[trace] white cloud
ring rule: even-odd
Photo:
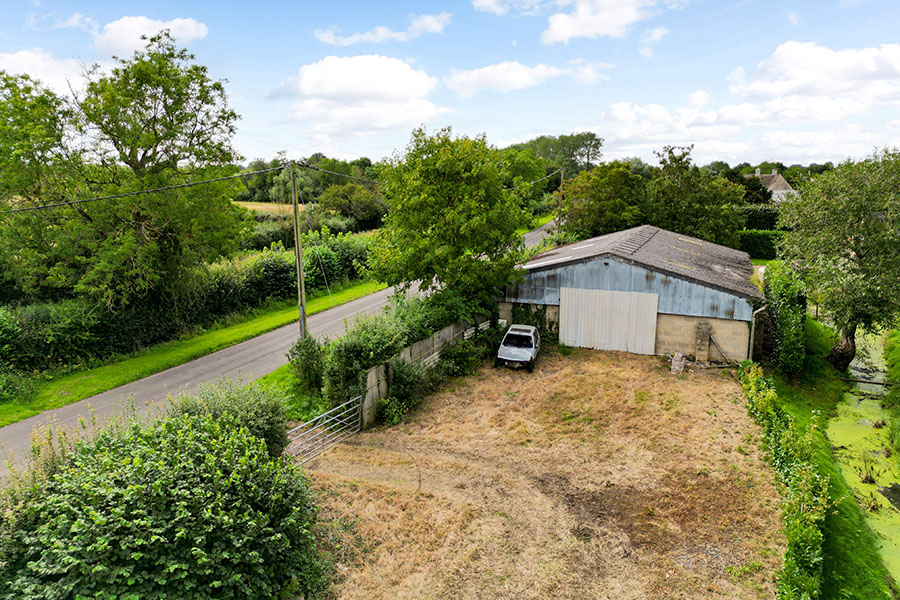
[[[656,4],[656,0],[575,0],[573,11],[551,15],[548,20],[548,28],[542,33],[542,41],[546,44],[561,42],[566,43],[575,38],[594,38],[603,37],[620,38],[624,37],[632,25],[650,17],[653,13],[652,9]]]
[[[346,46],[361,43],[378,43],[390,41],[405,42],[416,38],[424,34],[431,33],[440,34],[451,21],[451,15],[445,12],[435,15],[412,15],[409,27],[404,31],[394,31],[386,27],[379,26],[367,32],[354,34],[347,36],[340,36],[338,27],[333,27],[323,30],[316,30],[314,35],[319,41],[333,45]]]
[[[774,121],[795,120],[838,120],[849,116],[863,114],[876,107],[900,107],[900,44],[887,44],[870,48],[835,50],[817,44],[789,41],[777,47],[773,54],[758,64],[755,75],[748,80],[743,68],[738,68],[729,75],[734,93],[756,101],[754,110]]]
[[[330,56],[300,68],[297,76],[291,77],[272,96],[290,96],[298,99],[291,109],[293,119],[307,124],[318,145],[329,145],[335,137],[360,137],[395,128],[408,129],[431,120],[447,111],[427,99],[437,85],[437,80],[421,70],[417,70],[402,60],[379,55],[359,55],[351,57]]]
[[[651,30],[646,31],[641,38],[641,41],[646,44],[652,44],[657,43],[662,40],[662,38],[670,32],[666,27],[658,27]]]
[[[84,74],[87,67],[76,59],[57,59],[49,52],[40,48],[35,48],[11,53],[0,53],[0,69],[13,74],[26,74],[39,81],[58,94],[67,96],[71,88],[79,91],[84,85]]]
[[[581,83],[592,83],[603,77],[597,72],[598,68],[607,68],[611,66],[604,63],[591,64],[576,59],[563,68],[541,64],[530,67],[515,61],[507,61],[472,70],[454,70],[446,85],[462,98],[469,98],[486,89],[504,92],[524,89],[536,86],[550,79],[562,76],[568,76]]]
[[[177,18],[167,21],[162,21],[151,19],[145,16],[127,16],[106,24],[95,36],[95,46],[102,51],[119,56],[126,56],[136,50],[143,48],[147,42],[140,39],[142,35],[152,36],[164,29],[169,30],[171,34],[179,43],[184,44],[193,40],[205,38],[208,33],[208,29],[206,25],[191,18]]]
[[[487,12],[500,16],[507,14],[512,10],[522,14],[536,14],[544,4],[551,4],[545,0],[472,0],[472,4],[475,9],[480,11]]]
[[[77,28],[92,34],[92,35],[96,35],[99,29],[97,21],[92,18],[85,16],[77,12],[64,21],[58,19],[53,27],[54,29],[73,28]]]

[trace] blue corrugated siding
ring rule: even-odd
[[[508,292],[507,301],[512,302],[559,305],[560,287],[652,293],[659,296],[658,313],[751,321],[752,309],[749,300],[695,283],[654,272],[640,266],[630,265],[608,257],[599,259],[583,263],[566,265],[529,273],[525,280]]]

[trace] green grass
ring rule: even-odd
[[[286,409],[286,415],[289,421],[307,421],[327,411],[331,407],[320,397],[315,397],[298,394],[293,387],[293,379],[291,375],[290,364],[286,364],[256,380],[253,384],[268,389],[277,390],[279,394],[285,398],[287,404]]]
[[[773,376],[779,396],[785,407],[796,419],[798,425],[806,426],[814,419],[814,410],[820,413],[818,441],[815,459],[817,468],[830,481],[830,497],[835,504],[825,519],[823,548],[824,554],[822,598],[871,600],[894,598],[887,572],[879,556],[874,535],[864,521],[864,516],[843,476],[832,452],[831,445],[824,434],[825,421],[835,414],[837,405],[849,386],[840,380],[840,375],[823,359],[832,345],[832,331],[809,318],[806,330],[808,355],[804,371],[797,382],[789,382],[775,374]]]
[[[767,265],[775,259],[766,259],[752,258],[752,264],[758,266],[763,266]]]
[[[556,217],[554,213],[546,213],[545,214],[539,215],[532,218],[531,225],[530,227],[521,227],[516,230],[517,235],[523,235],[526,233],[544,225]]]
[[[293,303],[276,309],[252,316],[239,323],[225,326],[190,337],[153,346],[128,357],[102,366],[61,376],[38,384],[36,392],[30,401],[23,403],[0,403],[0,427],[13,423],[51,409],[69,404],[206,355],[221,349],[247,340],[297,320],[297,306]],[[307,312],[311,315],[329,308],[367,295],[385,288],[383,283],[363,282],[350,285],[332,294],[308,299]]]

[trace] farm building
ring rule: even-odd
[[[500,317],[512,320],[515,305],[526,305],[545,309],[548,322],[558,325],[560,342],[572,346],[625,351],[642,354],[693,354],[698,361],[729,359],[738,361],[748,358],[753,310],[751,301],[763,299],[760,291],[750,280],[754,270],[749,255],[743,252],[651,226],[646,225],[563,246],[537,256],[524,265],[527,272],[525,280],[507,289],[505,301],[500,303]]]

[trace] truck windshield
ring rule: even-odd
[[[518,348],[532,348],[533,346],[532,340],[530,336],[515,334],[508,334],[503,341],[503,345]]]

